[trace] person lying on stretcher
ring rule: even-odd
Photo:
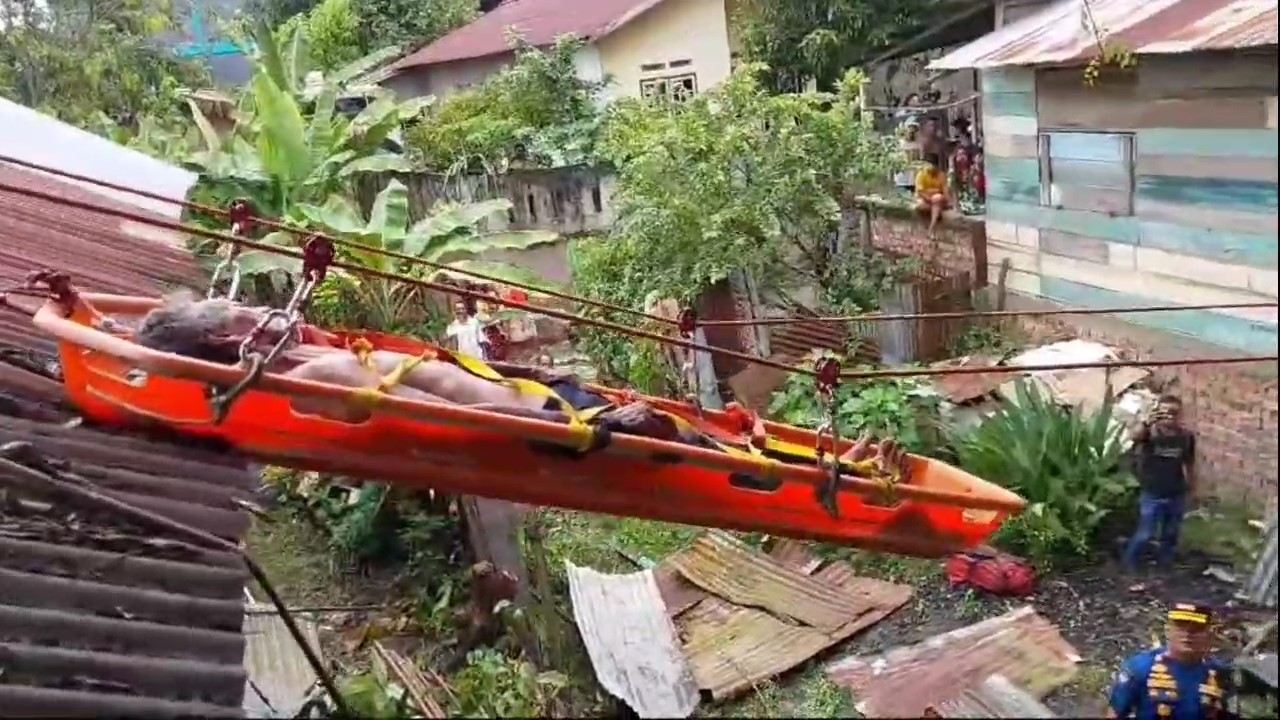
[[[291,345],[267,370],[296,378],[355,388],[379,388],[386,377],[407,366],[398,383],[384,389],[391,395],[420,401],[456,404],[511,415],[560,422],[569,420],[560,404],[545,397],[536,397],[502,384],[479,378],[453,363],[428,359],[421,360],[403,353],[375,350],[363,359],[349,349],[328,346],[323,332],[306,326],[303,334],[308,343]],[[168,297],[164,305],[146,315],[135,330],[134,341],[144,347],[217,363],[232,364],[239,362],[239,348],[267,312],[229,301],[196,299],[184,293]],[[612,430],[664,440],[711,447],[700,435],[681,429],[671,418],[640,401],[600,412],[590,422]],[[609,401],[584,389],[572,374],[552,369],[491,362],[487,365],[506,378],[531,380],[548,387],[577,411],[608,406]],[[361,422],[369,416],[368,409],[316,399],[298,399],[293,404],[295,411],[347,422]],[[265,355],[286,330],[282,324],[268,327],[258,338],[256,350]]]

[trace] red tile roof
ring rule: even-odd
[[[664,0],[509,0],[473,22],[446,35],[400,60],[392,66],[392,70],[401,70],[499,54],[509,51],[511,47],[508,37],[509,30],[518,33],[526,42],[539,47],[549,45],[562,35],[573,35],[589,41],[606,36],[655,6]]]

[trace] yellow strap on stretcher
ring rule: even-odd
[[[615,406],[609,405],[579,411],[546,385],[527,379],[505,377],[479,359],[456,352],[449,352],[448,356],[460,367],[479,378],[500,384],[528,396],[555,403],[568,419],[570,428],[579,434],[579,449],[585,451],[594,439],[589,423],[597,416]],[[773,479],[781,463],[765,455],[763,451],[748,442],[744,444],[745,450],[707,438],[717,449],[731,456],[753,460],[761,465],[766,479]],[[405,375],[425,360],[438,359],[441,353],[428,351],[419,356],[405,359],[393,372],[383,376],[375,393],[385,393],[400,383]],[[813,447],[766,437],[766,450],[785,456],[816,460],[818,455]],[[376,371],[372,356],[373,346],[362,338],[352,343],[351,349],[365,366]],[[699,434],[696,428],[681,416],[654,408],[670,418],[683,433]]]

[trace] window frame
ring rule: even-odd
[[[1122,188],[1126,196],[1125,208],[1121,211],[1104,211],[1114,217],[1131,217],[1135,215],[1136,175],[1136,133],[1132,131],[1093,130],[1042,128],[1037,132],[1037,157],[1039,169],[1040,189],[1040,206],[1055,209],[1078,210],[1084,212],[1104,212],[1077,208],[1065,208],[1053,203],[1053,176],[1052,135],[1075,135],[1104,136],[1120,138],[1122,142],[1120,163],[1125,173],[1126,186]]]

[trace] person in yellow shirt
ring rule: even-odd
[[[946,175],[941,168],[941,162],[937,153],[930,153],[925,156],[925,166],[918,171],[915,180],[916,210],[923,214],[928,214],[930,221],[928,229],[930,238],[934,236],[936,226],[945,210],[952,206]]]

